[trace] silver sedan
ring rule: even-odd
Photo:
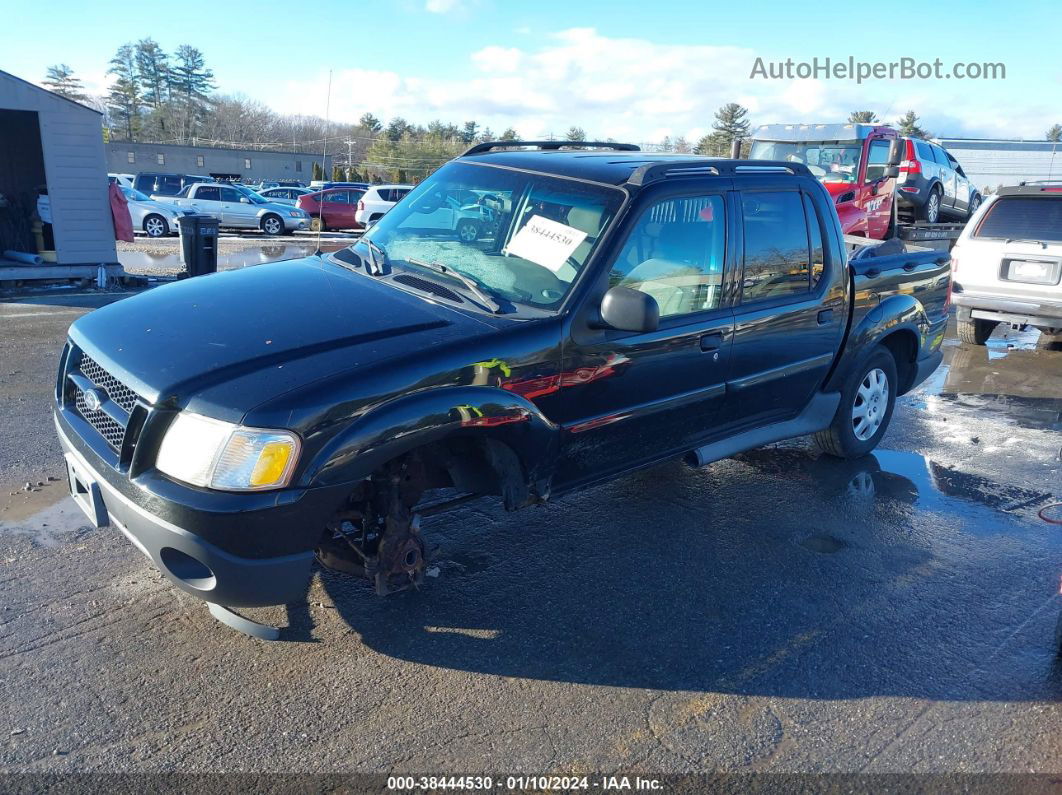
[[[142,231],[150,237],[156,238],[179,233],[178,219],[186,213],[180,208],[154,201],[148,196],[137,190],[122,186],[121,190],[126,197],[133,227]]]

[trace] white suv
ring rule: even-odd
[[[410,185],[371,185],[358,202],[355,219],[358,224],[367,227],[379,220],[414,187]]]
[[[1040,329],[1042,345],[1062,342],[1062,182],[1040,182],[1002,188],[988,198],[967,224],[952,251],[952,268],[959,335],[964,342],[983,345],[1000,322]]]

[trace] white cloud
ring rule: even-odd
[[[894,120],[912,106],[931,130],[948,134],[1041,135],[1040,115],[1009,97],[1003,84],[883,81],[859,85],[852,81],[749,79],[758,52],[743,46],[659,44],[646,39],[606,37],[592,28],[573,28],[553,33],[539,48],[490,45],[470,54],[466,73],[454,79],[358,69],[340,70],[333,75],[332,118],[352,122],[368,111],[386,119],[398,115],[420,124],[436,118],[459,123],[469,118],[499,131],[511,125],[527,138],[563,134],[571,125],[582,126],[590,136],[638,141],[657,140],[662,130],[694,140],[710,128],[716,108],[734,100],[748,107],[753,123],[842,121],[854,109],[873,108],[883,119]],[[327,78],[313,75],[288,83],[282,93],[267,99],[280,111],[323,114]],[[460,10],[462,0],[427,0],[426,9],[437,12]]]
[[[461,0],[426,0],[425,5],[425,10],[432,13],[445,14],[460,8],[461,4]]]

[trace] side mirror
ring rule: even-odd
[[[906,148],[905,141],[900,138],[895,138],[890,143],[887,165],[892,166],[898,166],[904,159]]]
[[[899,167],[895,165],[886,166],[883,172],[883,176],[886,178],[897,178],[899,175]]]
[[[243,195],[240,199],[240,203],[246,204],[250,204],[251,203],[249,198]]]
[[[659,325],[659,307],[655,299],[647,293],[627,287],[618,286],[610,289],[604,296],[601,306],[601,318],[609,327],[619,330],[637,332],[648,332],[656,330]]]

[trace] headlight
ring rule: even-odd
[[[293,210],[289,212],[291,217],[298,218],[302,218],[307,214],[303,211],[299,210]]]
[[[290,431],[249,428],[188,412],[181,412],[170,426],[163,440],[156,461],[156,467],[165,474],[192,485],[222,490],[252,491],[285,487],[292,475],[300,449],[300,438]]]

